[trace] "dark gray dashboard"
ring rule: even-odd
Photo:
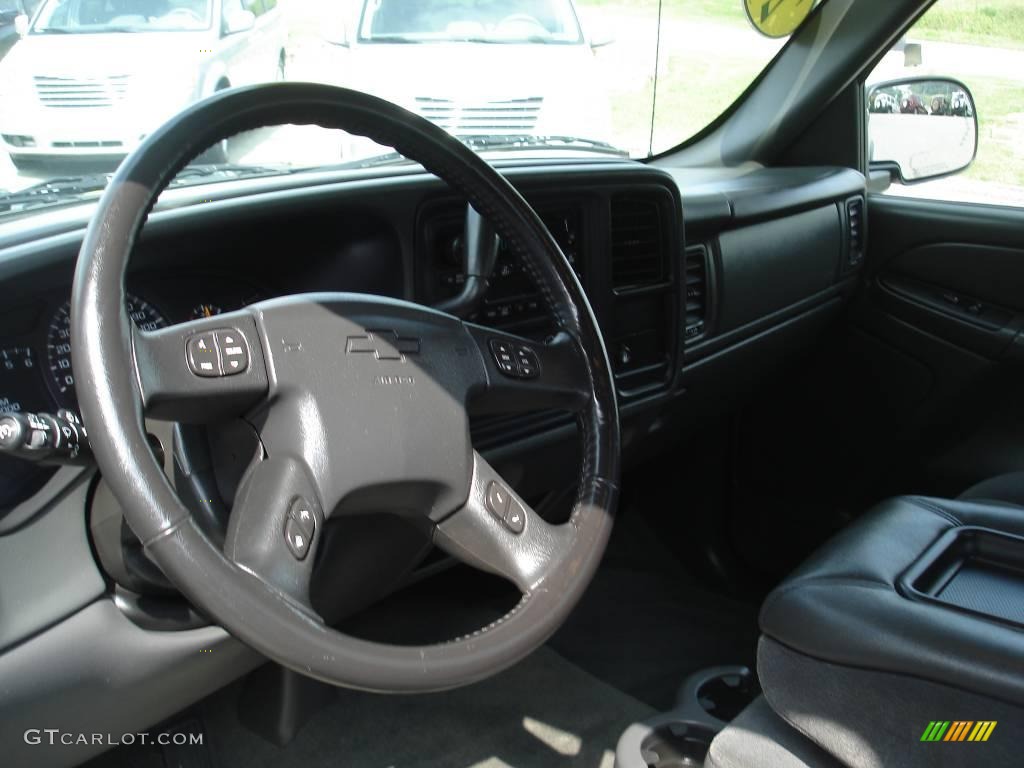
[[[823,169],[724,171],[661,170],[635,163],[601,161],[499,166],[544,219],[580,275],[605,334],[618,382],[625,465],[679,444],[700,412],[737,403],[763,366],[776,364],[820,341],[857,285],[866,234],[863,176],[849,170]],[[27,721],[56,722],[87,700],[95,703],[90,730],[142,728],[186,705],[260,660],[215,628],[201,626],[183,609],[181,624],[130,606],[98,563],[88,523],[92,516],[116,514],[100,480],[90,472],[63,474],[0,463],[0,721],[5,744]],[[459,235],[466,205],[437,180],[412,168],[346,177],[288,178],[173,191],[150,217],[128,277],[129,290],[169,324],[187,319],[197,311],[235,308],[255,300],[311,290],[381,293],[435,305],[460,289]],[[90,208],[82,206],[41,217],[38,229],[0,223],[0,288],[10,296],[0,311],[0,350],[31,350],[32,370],[17,369],[17,392],[0,369],[0,395],[28,410],[75,406],[72,397],[52,385],[53,328],[69,292],[74,263]],[[477,415],[470,422],[475,444],[538,512],[557,521],[574,486],[575,424],[556,411],[511,418]],[[542,300],[511,254],[501,253],[492,285],[475,321],[540,337],[550,328]],[[332,592],[335,621],[399,586],[418,569],[437,567],[421,541],[398,527],[384,538],[409,540],[392,571],[335,571],[325,577],[325,591],[354,584],[361,593]],[[91,648],[112,639],[130,663],[94,650],[55,666],[48,661],[63,642]],[[211,643],[223,651],[223,668],[197,653]],[[381,542],[363,541],[363,562]],[[151,685],[146,698],[129,693]],[[179,482],[195,479],[179,468]]]

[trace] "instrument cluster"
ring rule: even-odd
[[[71,353],[70,286],[65,285],[59,290],[7,300],[7,310],[0,311],[0,412],[38,413],[66,409],[77,412],[76,381]],[[141,330],[153,330],[177,323],[234,310],[266,298],[264,292],[255,286],[230,275],[177,275],[157,274],[130,279],[126,299],[129,316]],[[52,471],[2,456],[0,460],[0,512],[12,507]]]

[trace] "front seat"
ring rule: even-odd
[[[706,764],[719,768],[752,764],[741,757],[754,739],[783,745],[771,762],[757,765],[869,768],[905,766],[1019,765],[1024,744],[1024,506],[1014,503],[1015,482],[1000,478],[974,488],[956,501],[904,496],[888,500],[830,541],[769,595],[761,610],[758,670],[766,702],[760,700],[715,739]]]

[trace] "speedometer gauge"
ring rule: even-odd
[[[49,370],[48,383],[55,398],[64,406],[76,406],[75,380],[72,366],[71,353],[70,301],[67,301],[54,315],[48,328],[47,341],[47,353]],[[138,328],[147,331],[165,327],[168,323],[151,304],[131,294],[127,294],[127,305],[129,316]]]

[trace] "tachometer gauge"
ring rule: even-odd
[[[53,395],[63,406],[76,407],[75,379],[72,366],[71,353],[70,304],[68,300],[54,315],[49,325],[47,337],[47,352],[49,371],[47,381]],[[168,323],[150,304],[131,294],[127,294],[127,305],[129,316],[138,328],[146,331],[165,327]]]
[[[43,387],[35,357],[31,348],[14,346],[0,349],[0,412],[14,412],[46,410],[50,407],[46,393]]]
[[[212,317],[223,313],[223,309],[219,306],[208,303],[201,303],[192,308],[189,317],[190,320]]]

